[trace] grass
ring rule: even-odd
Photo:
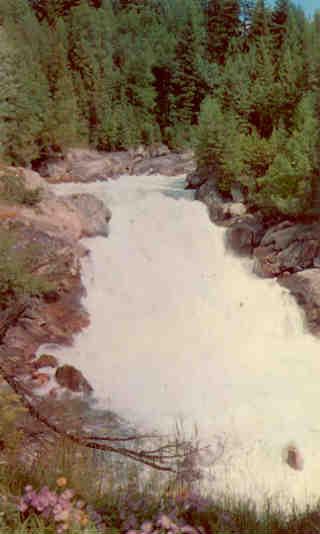
[[[263,512],[257,510],[254,503],[222,498],[216,500],[204,497],[185,484],[177,483],[174,477],[165,477],[151,470],[146,473],[142,467],[118,456],[84,448],[62,439],[44,433],[35,424],[6,385],[0,386],[0,439],[3,448],[0,452],[0,532],[11,534],[57,534],[57,524],[46,520],[37,513],[21,514],[17,508],[18,498],[23,495],[25,486],[31,484],[36,491],[47,485],[51,491],[57,491],[57,479],[64,477],[68,488],[73,488],[76,498],[86,503],[86,510],[93,510],[100,518],[107,534],[121,534],[140,525],[146,520],[154,520],[162,513],[167,514],[180,524],[186,524],[199,528],[206,534],[320,534],[320,503],[302,512],[298,512],[293,506],[290,514],[285,514],[266,501]],[[72,534],[99,534],[97,523],[89,521],[86,525],[70,525],[65,532]],[[31,448],[34,440],[37,452],[32,461],[26,461],[24,455],[26,442]],[[33,438],[38,433],[42,436],[41,440]],[[158,530],[158,534],[165,534],[165,530]]]

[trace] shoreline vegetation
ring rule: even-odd
[[[89,197],[56,199],[36,170],[50,181],[73,181],[79,150],[86,172],[93,166],[92,151],[118,154],[107,161],[100,159],[89,181],[113,178],[124,172],[158,172],[172,164],[170,172],[188,171],[188,185],[198,190],[197,197],[207,203],[211,219],[228,225],[228,242],[237,252],[251,254],[259,248],[256,259],[266,276],[295,277],[298,300],[312,282],[301,280],[303,270],[312,270],[318,279],[319,236],[320,11],[309,20],[301,9],[287,0],[278,0],[272,9],[262,0],[176,0],[172,3],[165,0],[8,0],[0,4],[0,225],[0,280],[1,358],[15,383],[27,375],[29,391],[46,383],[47,375],[34,365],[34,351],[44,341],[69,342],[73,334],[89,323],[81,305],[80,259],[87,253],[78,242],[82,236],[107,235],[111,213]],[[201,482],[172,474],[164,480],[152,469],[146,478],[141,467],[112,453],[89,448],[58,435],[32,417],[4,380],[0,385],[0,530],[9,534],[99,533],[271,534],[314,534],[320,531],[320,504],[301,512],[293,505],[288,516],[268,500],[262,513],[253,503],[222,497],[217,500],[200,495]],[[307,314],[319,326],[320,282],[315,284],[315,301],[305,303]],[[7,329],[10,305],[28,301],[28,312],[13,317],[12,328]],[[39,407],[44,415],[55,407],[55,418],[71,397],[65,397],[60,405],[57,399]],[[293,249],[279,261],[280,240]],[[274,226],[272,239],[264,243],[265,224]],[[189,157],[184,160],[184,151],[195,150],[196,173]],[[144,168],[146,153],[154,160]],[[92,212],[99,214],[93,225]]]

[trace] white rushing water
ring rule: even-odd
[[[84,240],[92,254],[84,262],[84,282],[88,293],[84,303],[91,316],[91,326],[76,337],[74,347],[55,349],[62,362],[74,364],[81,369],[93,386],[101,404],[134,421],[165,430],[178,418],[182,418],[187,428],[196,423],[203,443],[208,443],[215,436],[226,436],[225,454],[215,467],[216,478],[211,491],[235,491],[238,496],[251,497],[258,503],[266,497],[274,497],[285,502],[294,499],[302,506],[320,496],[320,343],[304,331],[302,314],[290,295],[273,280],[258,279],[251,272],[251,262],[233,256],[224,249],[224,229],[211,225],[205,206],[192,200],[193,194],[183,190],[185,179],[159,176],[123,176],[119,180],[85,185],[65,184],[55,188],[59,193],[90,192],[103,199],[112,210],[109,239],[97,238]],[[304,471],[293,471],[282,460],[282,449],[293,440],[304,455]]]

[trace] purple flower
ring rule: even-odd
[[[27,512],[28,506],[22,498],[18,506],[18,510],[22,513],[24,513],[26,510]]]

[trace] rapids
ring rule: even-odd
[[[206,444],[218,436],[225,442],[225,453],[213,468],[214,478],[210,491],[233,493],[240,497],[251,497],[259,504],[268,496],[284,505],[293,499],[302,507],[320,497],[320,343],[305,331],[302,313],[290,295],[273,280],[261,279],[252,274],[251,261],[235,257],[224,248],[224,229],[210,223],[205,205],[193,200],[193,193],[184,190],[184,178],[156,176],[123,176],[117,181],[86,184],[65,184],[54,187],[56,193],[90,192],[103,199],[112,211],[109,237],[83,240],[92,253],[83,262],[83,280],[88,292],[83,303],[90,313],[91,325],[76,337],[72,348],[56,347],[54,351],[63,363],[71,363],[81,369],[92,385],[100,404],[147,428],[156,428],[167,432],[178,418],[189,432],[196,423],[201,441]],[[293,471],[282,460],[282,449],[292,440],[300,448],[305,462],[304,471]]]

